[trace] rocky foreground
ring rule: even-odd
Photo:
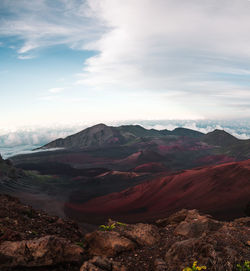
[[[63,220],[57,217],[53,217],[22,204],[15,198],[0,194],[0,271],[12,270],[53,271],[65,270],[72,271],[147,271],[151,270],[158,271],[177,271],[191,265],[196,259],[200,265],[207,265],[207,270],[216,271],[227,271],[236,270],[236,264],[250,259],[250,217],[245,217],[229,222],[218,221],[207,215],[199,214],[197,210],[182,210],[165,219],[158,220],[153,224],[127,224],[111,221],[100,230],[84,234],[74,222]]]

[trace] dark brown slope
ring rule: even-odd
[[[124,219],[131,222],[151,220],[156,218],[163,217],[183,208],[191,209],[195,208],[210,214],[212,214],[221,219],[229,219],[239,217],[244,215],[244,209],[250,198],[250,160],[245,161],[230,163],[184,171],[184,172],[170,176],[159,175],[152,180],[120,192],[93,199],[83,204],[74,204],[70,202],[66,205],[67,212],[82,215],[101,218],[104,217],[113,217],[117,219]]]
[[[50,216],[43,212],[32,209],[31,207],[23,204],[17,199],[6,195],[0,195],[0,271],[25,271],[29,270],[36,271],[79,271],[81,265],[85,258],[83,250],[79,245],[83,240],[83,234],[79,229],[78,225],[72,221],[67,221],[55,216]]]

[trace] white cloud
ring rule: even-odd
[[[78,83],[96,89],[131,90],[147,90],[161,95],[163,90],[166,94],[179,92],[183,94],[181,98],[167,97],[172,101],[192,108],[197,107],[197,111],[201,113],[206,109],[205,116],[209,116],[212,112],[208,112],[209,104],[218,104],[210,111],[224,111],[226,115],[231,106],[224,99],[225,94],[232,101],[237,104],[249,96],[250,90],[249,84],[245,83],[241,76],[247,76],[250,71],[250,37],[247,33],[250,26],[250,4],[244,0],[224,0],[220,1],[212,0],[196,1],[198,0],[185,1],[159,0],[155,1],[147,0],[129,1],[109,0],[89,0],[93,18],[101,21],[110,29],[102,37],[86,45],[85,48],[101,52],[86,61],[86,66]]]
[[[186,108],[181,113],[181,118],[185,117],[185,110],[198,118],[234,116],[250,116],[250,109],[247,109],[246,101],[249,97],[250,89],[248,77],[250,73],[250,37],[249,33],[250,21],[250,2],[245,0],[191,0],[187,1],[179,0],[84,0],[63,0],[47,1],[43,0],[31,1],[26,0],[12,1],[3,0],[0,5],[9,10],[12,15],[7,18],[0,19],[0,35],[16,36],[25,42],[18,48],[19,58],[24,59],[33,53],[36,49],[63,44],[73,49],[90,50],[98,53],[94,56],[89,58],[84,64],[83,70],[77,80],[77,84],[83,84],[83,89],[89,92],[93,89],[118,92],[124,91],[130,95],[136,91],[136,95],[157,96],[161,100],[166,101],[166,107]],[[62,92],[62,88],[52,88],[49,92],[56,93]]]
[[[32,59],[36,57],[33,55],[18,55],[18,59],[23,60]]]
[[[80,48],[88,41],[94,38],[101,30],[96,29],[96,25],[91,19],[86,17],[86,14],[88,7],[84,1],[72,0],[73,1],[57,0],[52,2],[41,0],[34,1],[20,0],[15,2],[3,0],[0,5],[0,8],[8,10],[9,16],[5,18],[4,15],[0,21],[0,35],[7,36],[16,36],[25,42],[19,47],[18,52],[20,54],[28,53],[33,50],[39,48],[61,44],[65,44],[73,48]]]
[[[57,124],[49,126],[39,127],[32,127],[34,128],[26,127],[18,128],[0,129],[0,153],[4,154],[5,157],[24,151],[29,151],[35,148],[43,145],[58,138],[62,138],[80,131],[97,123],[73,123],[66,125],[61,125]],[[241,139],[250,139],[250,120],[226,121],[200,120],[199,121],[189,120],[152,120],[144,121],[136,121],[133,125],[140,125],[148,129],[154,129],[161,130],[165,129],[172,130],[178,127],[184,127],[206,133],[210,132],[216,129],[224,130]],[[118,121],[106,123],[108,125],[117,126],[131,124],[131,121]]]
[[[66,88],[58,87],[57,88],[53,88],[49,89],[49,92],[54,93],[60,93],[61,92]]]

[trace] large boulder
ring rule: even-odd
[[[240,239],[238,235],[248,238],[250,233],[246,231],[243,233],[239,233],[236,228],[230,227],[227,225],[225,225],[217,231],[208,235],[197,238],[192,238],[181,241],[175,242],[167,252],[165,259],[169,266],[171,270],[179,269],[180,270],[185,267],[190,266],[193,262],[197,260],[201,265],[207,266],[207,269],[211,271],[233,271],[237,263],[241,263],[244,259],[241,255],[249,255],[249,248],[247,248],[245,241]]]
[[[167,271],[168,269],[167,270],[167,265],[165,261],[163,259],[157,258],[154,262],[154,269],[155,267],[154,271]]]
[[[124,251],[125,251],[133,250],[136,246],[134,242],[125,237],[123,237],[120,233],[112,231],[97,231],[85,235],[85,239],[88,245],[88,251],[90,255],[103,256],[114,256]]]
[[[196,238],[218,230],[224,224],[211,218],[207,215],[201,215],[196,211],[198,210],[191,210],[186,213],[186,216],[184,220],[185,221],[180,222],[180,223],[175,229],[174,233],[178,235],[181,235],[187,238]]]
[[[160,219],[156,221],[156,224],[159,226],[166,227],[164,226],[171,225],[175,226],[177,225],[181,222],[185,220],[188,214],[189,210],[185,209],[183,209],[173,214],[166,218]]]
[[[118,228],[119,233],[129,239],[141,246],[151,246],[153,245],[160,240],[160,237],[159,230],[156,226],[148,224],[138,223],[139,224],[132,225],[128,225],[125,227]]]
[[[83,258],[83,249],[80,247],[71,243],[71,242],[66,239],[53,236],[46,236],[38,239],[18,241],[5,241],[0,244],[0,267],[14,267],[21,266],[28,267],[51,266],[58,264],[67,263],[80,263]]]
[[[216,261],[216,252],[212,244],[204,242],[203,240],[198,239],[194,238],[190,238],[192,239],[182,240],[184,241],[175,242],[167,252],[165,258],[166,261],[170,270],[181,270],[186,267],[191,265],[194,261],[198,260],[199,264],[206,265],[208,259],[213,262]]]
[[[241,218],[235,219],[232,224],[236,226],[243,227],[241,226],[246,227],[250,227],[250,217],[243,217]]]

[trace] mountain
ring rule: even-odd
[[[183,208],[193,209],[194,208],[213,215],[221,219],[232,219],[244,215],[244,210],[250,198],[250,160],[240,162],[236,162],[188,170],[172,175],[160,174],[151,176],[151,180],[132,187],[120,192],[110,194],[100,197],[94,198],[87,202],[79,203],[75,203],[73,198],[66,206],[66,211],[69,215],[73,214],[84,217],[92,216],[100,219],[103,217],[111,217],[115,219],[122,219],[128,221],[146,221],[166,216]]]
[[[185,128],[180,127],[175,129],[170,133],[171,135],[182,136],[191,137],[198,138],[202,137],[204,134],[198,131],[193,130]]]
[[[166,168],[169,173],[206,165],[212,165],[235,161],[245,160],[250,158],[250,140],[240,140],[222,130],[216,130],[208,134],[204,134],[190,129],[182,128],[177,128],[172,131],[166,130],[162,130],[146,129],[138,125],[127,125],[116,127],[108,126],[104,124],[98,124],[73,135],[53,141],[40,148],[44,152],[35,152],[30,154],[20,155],[11,158],[12,162],[18,167],[33,170],[41,171],[41,165],[56,164],[60,168],[68,166],[73,169],[105,168],[106,169],[122,171],[130,171],[139,166],[150,163],[161,163],[162,167],[158,167],[160,173],[162,168]],[[58,174],[58,170],[54,173]]]
[[[64,139],[60,138],[53,141],[40,148],[43,149],[58,148],[75,149],[94,148],[112,146],[131,144],[137,141],[140,141],[145,138],[159,138],[167,136],[184,136],[194,138],[199,138],[205,134],[199,132],[184,128],[176,128],[174,131],[162,130],[161,131],[152,129],[148,130],[138,125],[126,125],[118,127],[114,127],[103,124],[99,124],[88,128],[73,135],[69,136]]]
[[[217,129],[212,132],[208,133],[207,134],[203,136],[202,140],[207,143],[211,145],[226,147],[238,143],[239,141],[237,138],[231,135],[223,130],[219,130]]]
[[[57,148],[80,148],[95,147],[99,147],[105,145],[107,145],[118,142],[121,144],[121,143],[125,143],[125,139],[121,134],[121,133],[112,127],[107,126],[104,124],[100,124],[93,126],[73,135],[69,136],[64,139],[60,138],[42,147],[42,149]]]
[[[203,142],[205,142],[210,145],[215,147],[217,153],[220,154],[225,154],[230,157],[235,157],[235,160],[244,160],[249,158],[250,156],[250,140],[245,140],[237,139],[237,138],[222,130],[216,130],[214,131],[209,133],[205,135],[201,138]]]
[[[143,137],[151,137],[158,136],[156,137],[162,136],[160,131],[154,130],[148,130],[138,125],[129,125],[117,127],[108,126],[104,124],[99,124],[79,132],[79,133],[69,136],[64,139],[61,138],[51,142],[40,148],[43,148],[41,149],[58,148],[74,149],[76,148],[80,149],[93,147],[95,148],[99,147],[103,147],[113,145],[123,145],[133,141],[138,138]]]

